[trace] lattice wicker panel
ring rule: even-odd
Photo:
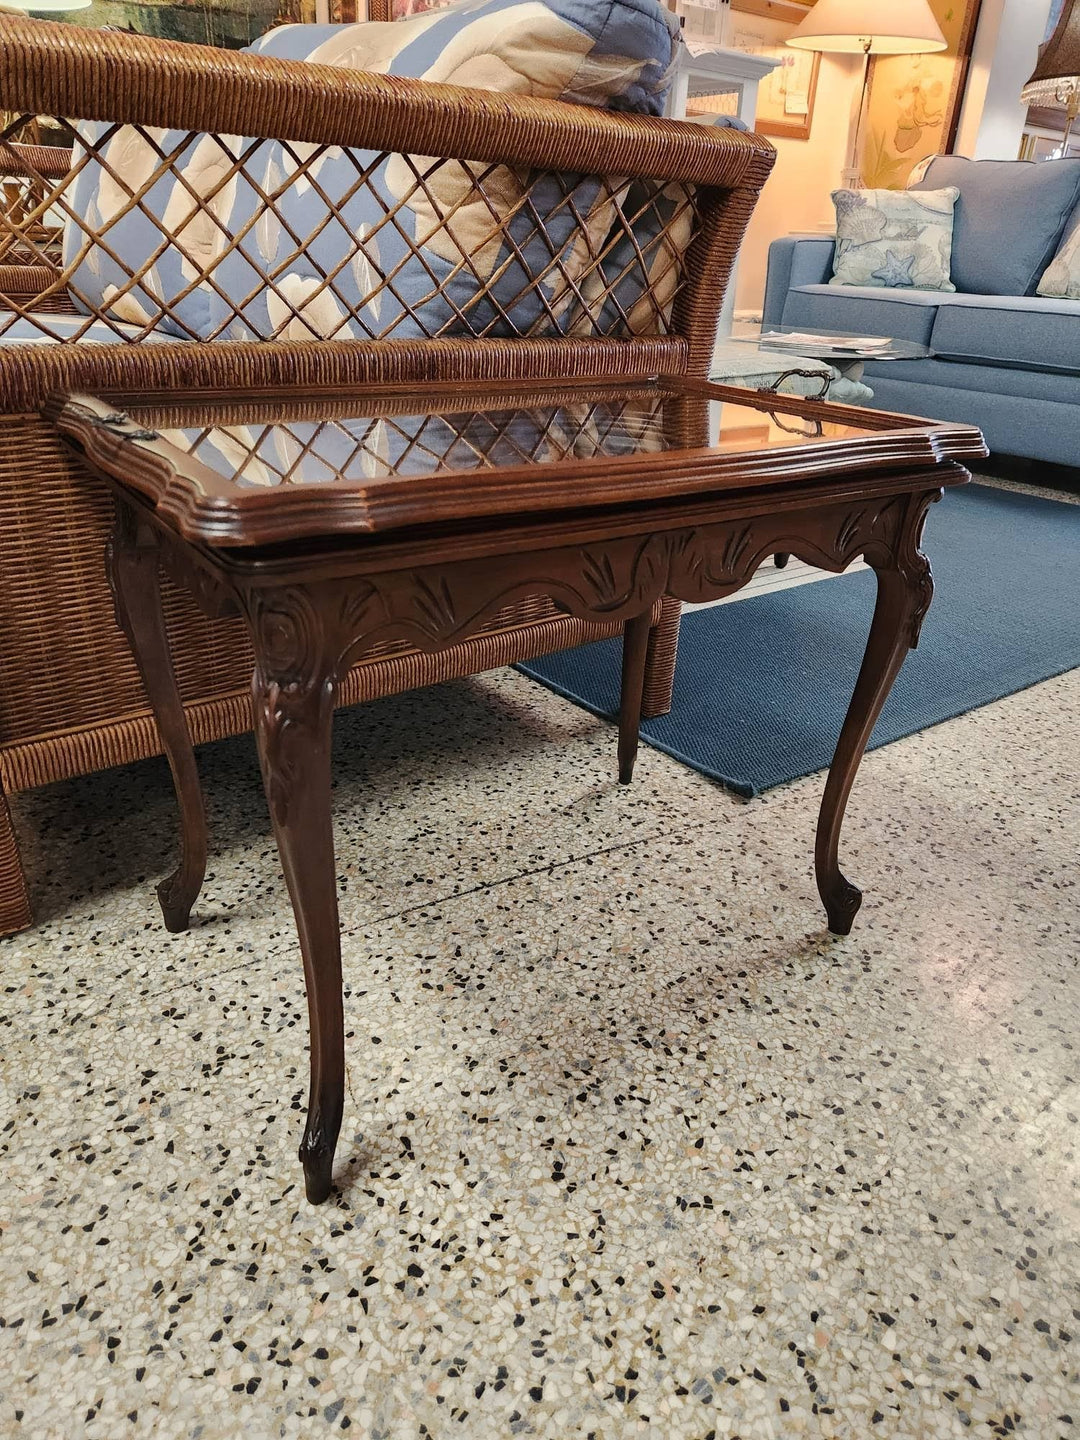
[[[107,124],[51,122],[51,134],[66,137],[72,149],[38,144],[38,119],[21,115],[0,132],[3,203],[0,230],[0,334],[12,339],[191,339],[288,340],[480,337],[666,335],[676,296],[686,280],[685,256],[701,221],[696,190],[680,183],[575,175],[394,153]]]
[[[0,212],[3,218],[0,227],[0,266],[45,267],[33,280],[46,288],[52,281],[52,273],[62,263],[62,216],[52,212],[51,198],[58,184],[63,184],[70,173],[71,148],[42,145],[38,121],[23,116],[7,129],[17,128],[23,144],[4,143],[0,148]]]

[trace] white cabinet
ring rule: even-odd
[[[685,118],[689,100],[696,97],[735,93],[736,98],[735,115],[752,129],[756,111],[758,85],[780,62],[776,59],[735,50],[713,50],[695,54],[696,45],[682,45],[677,71],[669,95],[666,113],[673,118]],[[736,279],[734,270],[728,285],[717,334],[724,337],[730,333],[733,319]]]
[[[694,54],[695,45],[692,41],[681,48],[678,66],[669,96],[666,114],[674,118],[685,118],[689,98],[732,92],[736,95],[736,116],[752,128],[756,111],[758,83],[781,63],[776,59],[735,50],[712,50]]]

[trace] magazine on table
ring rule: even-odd
[[[839,353],[870,356],[890,346],[893,342],[891,338],[885,337],[850,335],[831,335],[808,332],[774,332],[762,331],[758,339],[759,345],[775,350],[788,349],[797,352],[804,348],[827,349]]]

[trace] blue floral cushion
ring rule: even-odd
[[[65,226],[65,262],[74,269],[73,288],[117,320],[191,338],[296,339],[573,333],[588,328],[614,334],[645,288],[640,278],[623,281],[618,301],[589,314],[589,293],[603,292],[634,254],[626,239],[598,264],[625,196],[592,176],[530,176],[516,168],[213,135],[197,137],[122,127],[77,179],[73,206],[107,242],[90,245],[76,223]],[[258,54],[648,113],[661,113],[678,37],[677,22],[659,0],[462,0],[455,6],[392,23],[280,27],[249,47]],[[672,272],[670,245],[650,251],[652,267]],[[107,127],[87,124],[80,133],[97,141]],[[662,230],[663,205],[647,217],[652,228]],[[171,170],[157,177],[162,155],[174,157]]]

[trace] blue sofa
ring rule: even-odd
[[[956,208],[951,276],[956,292],[831,285],[834,243],[830,237],[792,235],[770,246],[763,325],[886,335],[924,343],[934,351],[932,359],[867,364],[866,375],[877,408],[980,425],[992,451],[1069,465],[1080,465],[1080,300],[1040,297],[1034,291],[1062,240],[1080,223],[1080,160],[1032,162],[971,161],[958,157],[936,157],[913,189],[935,189],[955,184],[961,192]]]

